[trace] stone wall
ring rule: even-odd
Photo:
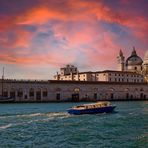
[[[4,84],[3,95],[15,98],[15,101],[20,102],[38,102],[43,101],[41,102],[48,101],[85,101],[106,100],[142,100],[147,99],[148,101],[148,84],[146,83],[133,83],[105,82],[92,82],[70,81],[56,81],[52,80],[48,81],[29,81],[25,80],[21,81],[17,80],[5,80]],[[2,90],[1,86],[2,86],[0,81],[0,94],[2,94]]]

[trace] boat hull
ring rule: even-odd
[[[0,103],[5,103],[14,102],[14,99],[9,97],[4,97],[0,96]]]
[[[90,109],[81,109],[83,110],[79,109],[81,110],[75,109],[69,109],[68,112],[70,114],[80,115],[81,114],[91,114],[104,113],[109,113],[114,111],[114,108],[117,106],[107,106],[109,107],[105,107]]]

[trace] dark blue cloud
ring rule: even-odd
[[[0,14],[3,15],[16,15],[18,14],[19,16],[19,13],[23,12],[27,9],[31,8],[40,4],[39,1],[40,0],[0,0]]]

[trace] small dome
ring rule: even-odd
[[[127,58],[126,63],[127,67],[129,65],[142,65],[143,62],[141,58],[139,56],[138,57],[135,49],[134,47],[131,55],[131,56]]]

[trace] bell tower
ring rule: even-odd
[[[125,56],[124,58],[123,53],[121,49],[120,50],[119,55],[117,57],[117,70],[120,71],[124,71],[125,69]]]

